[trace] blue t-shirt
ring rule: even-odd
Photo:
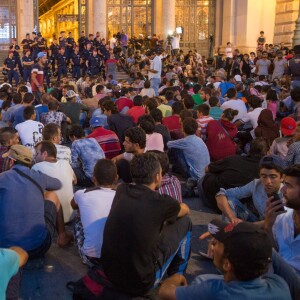
[[[196,278],[190,286],[184,287],[178,287],[176,290],[176,300],[197,300],[201,299],[210,300],[273,300],[292,300],[288,286],[284,280],[277,275],[273,274],[271,275],[266,275],[250,281],[237,281],[225,282],[223,275],[201,275]]]
[[[19,258],[18,254],[14,251],[9,249],[0,249],[0,268],[1,272],[0,277],[0,299],[6,299],[6,292],[7,286],[11,277],[15,275],[18,271],[19,267]]]

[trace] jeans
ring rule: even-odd
[[[72,71],[72,78],[80,79],[79,78],[81,77],[80,72],[80,66],[73,66]]]
[[[76,176],[77,180],[77,185],[84,187],[89,187],[93,186],[93,184],[92,180],[88,177],[86,175],[82,169],[83,168],[78,167],[74,167],[73,170]]]
[[[159,78],[153,78],[151,79],[150,80],[151,86],[154,90],[155,91],[155,95],[157,96],[159,95],[158,91],[160,83],[161,83],[161,79]]]
[[[31,68],[29,67],[25,67],[23,71],[23,78],[24,82],[30,81],[31,77]]]
[[[12,79],[14,79],[17,86],[19,82],[19,77],[17,71],[15,70],[9,70],[8,73],[8,79],[10,84],[12,85]]]

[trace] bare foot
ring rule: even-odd
[[[58,246],[63,248],[64,247],[69,246],[70,244],[74,242],[74,237],[72,233],[66,232],[64,233],[59,235],[58,240],[57,238],[57,242]]]

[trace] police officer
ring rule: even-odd
[[[74,52],[74,48],[75,42],[73,37],[72,36],[72,32],[69,32],[68,37],[66,40],[66,54],[68,62],[69,63],[71,57]]]
[[[71,56],[70,58],[70,62],[72,66],[72,78],[77,80],[79,79],[81,75],[80,74],[80,66],[81,56],[79,52],[79,46],[75,46],[74,52]]]
[[[294,48],[294,57],[288,61],[288,65],[287,72],[291,77],[292,85],[292,89],[297,88],[295,87],[300,88],[300,45],[295,45]]]
[[[25,53],[28,49],[31,51],[31,45],[33,42],[34,41],[30,38],[30,34],[28,32],[26,35],[26,38],[22,40],[21,45],[23,47],[23,51],[24,55]]]
[[[87,42],[88,44],[88,42],[91,43],[92,49],[94,46],[94,35],[93,34],[89,34]]]
[[[18,73],[17,70],[17,63],[15,58],[14,57],[14,51],[11,51],[10,49],[8,56],[4,61],[4,65],[3,67],[8,73],[8,77],[10,85],[12,85],[12,78],[14,78],[16,85],[18,85],[19,79]]]
[[[24,56],[22,57],[23,69],[23,78],[24,82],[30,81],[31,79],[31,70],[32,66],[34,63],[33,58],[32,58],[30,49],[27,49]]]
[[[23,69],[22,64],[21,62],[19,53],[21,50],[19,46],[18,44],[17,46],[17,42],[16,38],[13,38],[12,41],[12,43],[9,48],[10,50],[14,51],[14,57],[17,63],[18,67],[21,77],[23,77]]]
[[[93,55],[89,57],[87,61],[86,60],[86,65],[88,68],[91,75],[94,76],[98,74],[99,74],[100,70],[100,61],[101,61],[100,57],[97,53],[97,49],[94,49],[93,51]]]
[[[52,43],[49,48],[50,48],[50,54],[52,67],[52,71],[54,74],[55,70],[55,59],[59,52],[59,48],[58,41],[56,38],[54,38]]]
[[[64,49],[66,48],[66,44],[65,31],[61,31],[60,33],[59,42],[59,46],[60,48],[64,48]]]
[[[85,36],[84,31],[82,31],[81,34],[80,38],[78,40],[79,50],[80,54],[84,49],[87,41],[87,38]]]
[[[87,43],[84,50],[82,51],[81,56],[81,63],[82,75],[83,77],[86,73],[87,69],[86,61],[87,62],[89,57],[92,56],[93,51],[91,47],[91,43],[89,42],[87,42]]]
[[[37,58],[37,54],[39,53],[38,42],[38,37],[36,33],[34,32],[32,32],[32,38],[33,42],[31,44],[33,59],[34,60],[38,59]]]
[[[40,32],[38,35],[38,40],[37,44],[39,52],[44,52],[46,49],[46,43],[44,39],[41,34]]]
[[[57,64],[58,70],[58,74],[57,81],[60,81],[61,75],[67,75],[67,58],[65,54],[65,48],[61,47],[63,48],[60,48],[59,53],[56,57]]]

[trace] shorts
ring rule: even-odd
[[[32,250],[27,251],[29,256],[29,259],[36,259],[44,256],[51,246],[52,242],[53,239],[56,232],[56,221],[57,213],[55,204],[51,201],[47,200],[45,200],[44,207],[44,213],[46,229],[47,229],[47,234],[45,239],[41,245],[39,247]]]

